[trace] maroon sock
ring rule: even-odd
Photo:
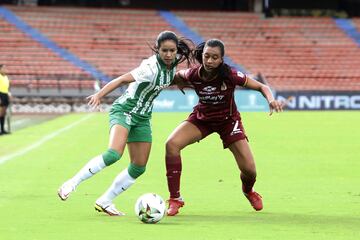
[[[166,173],[167,179],[168,187],[170,194],[170,198],[176,198],[180,197],[180,180],[182,168],[181,157],[179,156],[174,157],[166,156],[166,163],[167,175]]]
[[[255,183],[256,179],[256,177],[250,176],[252,177],[248,176],[247,176],[242,173],[240,175],[242,183],[242,189],[244,193],[249,193],[252,189]]]

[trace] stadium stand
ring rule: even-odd
[[[89,62],[99,69],[112,77],[116,77],[120,74],[124,73],[137,66],[140,60],[150,55],[152,51],[145,46],[148,43],[152,45],[151,40],[156,38],[157,34],[165,29],[170,29],[169,25],[165,22],[157,15],[155,10],[122,10],[100,9],[52,8],[39,7],[31,8],[17,8],[10,8],[26,22],[33,27],[39,30],[46,36],[54,41],[60,46],[67,49],[81,58]]]
[[[360,32],[360,18],[353,18],[352,20],[358,32]]]
[[[360,90],[360,70],[357,66],[360,62],[360,50],[356,43],[337,27],[333,19],[326,17],[317,18],[311,17],[282,17],[263,19],[260,14],[238,13],[204,12],[176,11],[175,13],[189,26],[205,38],[220,38],[226,43],[229,56],[236,62],[240,63],[249,71],[255,74],[260,72],[276,90]]]
[[[2,35],[0,42],[0,62],[6,64],[11,77],[13,86],[27,90],[33,89],[37,89],[45,87],[55,88],[64,87],[74,87],[74,84],[59,84],[60,79],[79,80],[83,80],[76,85],[77,87],[84,87],[88,85],[91,78],[87,73],[60,58],[51,51],[32,39],[22,32],[1,18],[0,19],[0,27]]]
[[[166,29],[176,31],[159,16],[155,10],[106,9],[54,7],[30,7],[8,6],[8,8],[30,26],[58,45],[85,61],[111,78],[116,77],[138,66],[140,61],[153,53],[147,45],[153,45],[152,40],[156,38],[157,34]],[[22,61],[16,69],[14,85],[19,86],[26,84],[30,86],[49,87],[54,83],[58,88],[79,87],[93,89],[94,78],[82,70],[66,62],[49,50],[42,48],[42,50],[31,49],[21,57]],[[32,63],[38,67],[41,66],[44,71],[51,75],[55,75],[59,77],[55,79],[38,78],[38,72],[32,72],[28,62],[33,60],[31,56],[41,55],[44,51],[53,56]],[[72,68],[60,67],[59,62],[64,62]],[[28,40],[34,45],[39,45],[34,41]],[[12,31],[22,34],[13,27]],[[11,69],[15,71],[15,65]],[[11,66],[12,62],[7,63]]]
[[[223,40],[227,46],[227,55],[235,62],[244,66],[246,70],[254,74],[261,73],[276,90],[360,90],[360,70],[357,66],[360,62],[360,50],[357,44],[350,38],[328,17],[280,17],[265,19],[259,14],[252,13],[230,12],[174,11],[191,29],[207,39],[216,37]],[[151,51],[145,44],[151,45],[159,32],[168,29],[179,32],[163,19],[156,10],[106,9],[52,7],[6,6],[29,25],[57,44],[93,66],[111,78],[118,76],[137,66],[140,61],[150,55]],[[7,65],[15,87],[31,88],[82,89],[92,89],[95,79],[89,73],[65,60],[26,35],[4,20],[0,19],[1,32],[5,33],[0,41],[1,61]],[[358,19],[354,19],[354,24],[360,25]]]

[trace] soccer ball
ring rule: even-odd
[[[160,221],[164,216],[165,214],[166,206],[164,200],[158,195],[154,193],[146,193],[138,198],[135,205],[135,213],[136,215],[142,222],[147,223],[156,223]]]

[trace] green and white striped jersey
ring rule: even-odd
[[[143,60],[140,66],[130,72],[134,78],[135,82],[130,83],[125,93],[116,100],[113,104],[113,108],[132,115],[134,114],[143,119],[147,119],[151,118],[154,99],[158,96],[161,90],[169,86],[173,80],[176,70],[176,62],[174,63],[172,68],[169,70],[159,56],[153,55],[147,59]]]

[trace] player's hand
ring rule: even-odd
[[[269,115],[271,116],[275,109],[276,112],[282,112],[283,110],[290,102],[290,101],[295,97],[291,96],[289,97],[285,100],[282,101],[274,100],[269,103],[270,111]]]
[[[282,101],[274,100],[269,103],[270,113],[269,112],[270,117],[272,115],[274,111],[277,112],[282,112],[284,107],[286,104],[286,102]]]
[[[86,98],[88,101],[88,105],[93,109],[94,109],[98,108],[101,102],[101,97],[97,94],[99,93],[94,93],[96,94],[91,95]]]

